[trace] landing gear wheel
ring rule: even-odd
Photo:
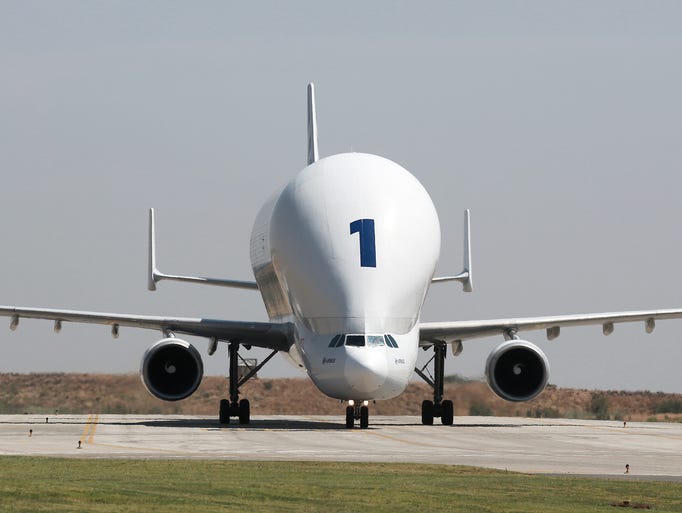
[[[434,415],[434,403],[429,400],[423,400],[421,408],[422,424],[427,425],[433,425]]]
[[[441,404],[441,420],[443,425],[452,425],[454,417],[454,406],[452,401],[448,400],[444,400]]]
[[[367,406],[362,406],[360,410],[360,425],[361,429],[364,429],[368,428],[369,422],[369,410]]]
[[[229,424],[230,418],[229,411],[230,413],[230,405],[227,399],[220,400],[219,419],[220,424]]]
[[[246,399],[242,399],[239,403],[239,424],[250,424],[250,402]]]
[[[349,430],[350,429],[354,427],[355,414],[353,406],[348,406],[346,409],[346,426]]]

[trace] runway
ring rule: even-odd
[[[213,417],[109,415],[57,415],[46,418],[34,415],[2,415],[0,419],[0,455],[118,458],[347,461],[352,462],[396,462],[470,465],[530,473],[540,473],[682,480],[682,423],[630,423],[624,428],[622,422],[482,417],[458,417],[453,426],[422,426],[418,417],[372,417],[370,428],[346,430],[342,416],[255,416],[247,427],[234,424],[222,426]],[[630,466],[630,475],[624,475],[626,463]]]

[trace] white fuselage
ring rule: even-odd
[[[256,219],[251,238],[251,262],[270,320],[293,322],[296,327],[295,343],[289,354],[296,363],[303,365],[318,388],[331,397],[347,400],[387,399],[399,395],[406,386],[417,359],[419,314],[434,272],[440,249],[440,227],[434,206],[426,190],[408,171],[391,161],[374,155],[350,153],[323,158],[305,168],[262,208]]]

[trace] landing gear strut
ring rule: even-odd
[[[230,342],[228,351],[229,357],[229,374],[228,378],[229,384],[229,399],[223,399],[220,401],[219,420],[221,424],[229,424],[231,417],[237,417],[240,424],[248,424],[250,421],[250,402],[246,399],[239,399],[239,388],[255,375],[278,351],[276,349],[269,355],[256,367],[250,368],[244,359],[239,353],[239,342]],[[240,359],[250,371],[240,379],[238,372],[239,363]]]
[[[366,401],[362,403],[353,404],[349,404],[346,409],[346,427],[350,429],[354,427],[355,420],[360,420],[360,426],[362,430],[368,428],[369,422],[369,410]]]
[[[422,424],[426,425],[433,425],[434,417],[440,417],[443,425],[452,425],[454,418],[454,406],[452,401],[448,400],[443,400],[444,376],[444,365],[447,349],[446,343],[436,343],[433,345],[434,355],[421,369],[415,368],[415,372],[428,384],[433,388],[433,401],[429,400],[423,400],[421,407]],[[433,360],[433,377],[427,376],[424,371]]]

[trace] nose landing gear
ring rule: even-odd
[[[360,428],[364,429],[368,428],[369,422],[369,414],[368,403],[367,401],[355,403],[355,401],[349,401],[349,404],[346,409],[346,426],[348,429],[352,429],[356,420],[360,420]]]

